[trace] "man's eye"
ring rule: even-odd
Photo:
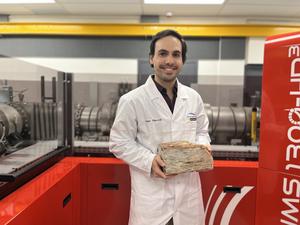
[[[178,58],[179,57],[182,55],[179,53],[174,53],[173,56],[174,57]]]
[[[167,53],[166,52],[162,52],[158,54],[161,56],[167,56]]]

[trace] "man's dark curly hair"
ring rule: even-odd
[[[181,42],[182,48],[182,60],[184,64],[186,60],[187,47],[186,43],[181,35],[177,32],[174,30],[168,29],[159,32],[154,36],[153,37],[150,45],[150,49],[149,56],[154,56],[155,52],[155,45],[158,40],[168,36],[172,36],[176,38]],[[152,65],[151,65],[152,67],[154,66]]]

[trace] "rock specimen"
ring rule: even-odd
[[[194,144],[186,141],[179,141],[176,142],[161,143],[158,148],[158,153],[166,165],[163,169],[164,173],[167,175],[177,174],[182,173],[194,171],[205,171],[213,169],[213,159],[207,147],[203,145],[198,144]]]

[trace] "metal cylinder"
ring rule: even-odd
[[[93,109],[93,107],[85,107],[82,112],[81,114],[80,121],[80,128],[85,131],[89,131],[90,117],[91,113]]]
[[[103,131],[104,127],[104,126],[109,118],[106,113],[102,108],[98,107],[84,107],[84,105],[80,116],[78,119],[80,120],[79,125],[80,130],[83,132],[99,132]]]
[[[19,133],[22,131],[23,123],[22,117],[16,109],[8,105],[4,104],[0,104],[0,120],[2,124],[0,131],[0,136],[1,138],[4,132],[6,133],[3,135],[7,136],[12,133]]]
[[[98,128],[98,121],[100,108],[99,107],[95,107],[93,108],[92,109],[90,114],[89,125],[89,131],[95,131],[97,132],[101,130],[99,129]]]
[[[116,107],[117,104],[114,102],[106,102],[108,103],[104,103],[101,107],[88,107],[80,105],[77,108],[75,114],[75,124],[76,134],[78,135],[82,134],[86,132],[95,133],[95,132],[99,133],[108,134],[112,124],[115,115]]]
[[[209,133],[212,138],[214,143],[219,144],[229,144],[232,139],[243,139],[250,134],[251,130],[251,114],[252,112],[251,107],[219,107],[215,106],[205,105],[205,110],[209,119]]]

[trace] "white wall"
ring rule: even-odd
[[[22,61],[38,65],[58,71],[68,72],[74,74],[74,81],[81,82],[100,82],[119,83],[123,82],[130,83],[137,83],[138,63],[137,59],[95,58],[45,58],[23,57],[24,58],[19,57],[18,59]]]
[[[211,85],[243,85],[244,78],[244,74],[245,60],[226,60],[222,59],[224,60],[199,60],[198,63],[198,84]]]
[[[45,80],[49,80],[50,82],[52,76],[56,76],[57,72],[54,70],[50,68],[43,67],[30,63],[20,60],[12,58],[0,58],[0,80],[13,80],[18,81],[16,80],[29,81],[40,81],[42,75],[45,76]]]
[[[264,48],[264,46],[265,38],[257,37],[248,37],[246,41],[246,64],[263,64]]]

